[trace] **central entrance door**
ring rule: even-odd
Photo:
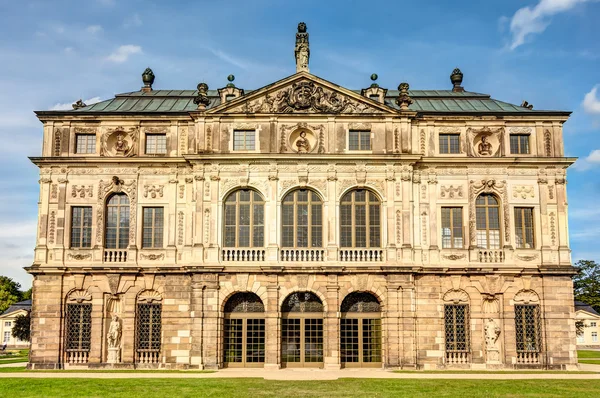
[[[340,338],[341,362],[344,367],[382,367],[381,316],[380,304],[376,297],[369,293],[363,292],[356,292],[348,295],[343,301],[341,307],[342,317],[340,320]]]
[[[260,298],[254,293],[245,292],[234,294],[227,302],[225,306],[224,319],[224,348],[223,359],[225,367],[260,367],[264,366],[265,356],[265,325],[264,306]]]
[[[308,292],[298,292],[289,295],[283,303],[282,308],[282,333],[281,338],[282,362],[282,366],[287,367],[323,367],[323,305],[321,301],[315,294]]]

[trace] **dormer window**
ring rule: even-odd
[[[369,98],[374,101],[379,101],[380,99],[380,95],[376,94],[373,94],[369,95]]]
[[[225,102],[229,102],[237,97],[235,96],[237,95],[231,94],[227,94],[225,97]]]

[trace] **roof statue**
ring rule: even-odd
[[[298,31],[296,34],[295,55],[296,63],[296,72],[304,71],[309,72],[309,68],[308,67],[310,54],[309,45],[309,35],[306,31],[307,28],[305,22],[300,22],[298,25]]]

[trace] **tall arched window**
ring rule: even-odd
[[[258,192],[248,189],[241,189],[233,192],[226,198],[224,208],[224,247],[264,247],[264,200]]]
[[[312,292],[296,292],[289,295],[282,304],[282,320],[281,337],[282,365],[288,367],[322,367],[323,363],[323,315],[324,307],[322,301]]]
[[[341,247],[367,248],[374,247],[380,247],[381,241],[380,201],[373,192],[363,189],[355,189],[347,193],[342,197],[340,207],[340,243]]]
[[[224,307],[224,332],[223,357],[224,365],[228,367],[250,367],[263,366],[265,359],[265,309],[262,301],[256,294],[249,292],[241,292],[235,294],[229,298]]]
[[[499,203],[495,196],[490,194],[480,194],[476,200],[476,223],[477,229],[476,234],[477,242],[477,246],[484,249],[499,249],[501,245],[500,230],[500,221],[499,216],[500,208]]]
[[[129,199],[125,193],[114,193],[109,199],[107,203],[106,214],[105,239],[105,247],[112,249],[122,249],[127,248],[129,240],[130,208],[130,204]]]
[[[341,305],[340,336],[341,362],[346,367],[378,367],[382,365],[381,308],[379,301],[373,294],[366,292],[354,292],[345,297]]]
[[[299,248],[310,247],[322,247],[322,202],[319,196],[313,191],[305,189],[298,189],[287,194],[284,198],[282,204],[282,247],[295,247]]]

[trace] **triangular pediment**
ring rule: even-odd
[[[394,109],[306,72],[300,72],[241,97],[211,109],[206,113],[281,114],[367,114],[396,113]]]

